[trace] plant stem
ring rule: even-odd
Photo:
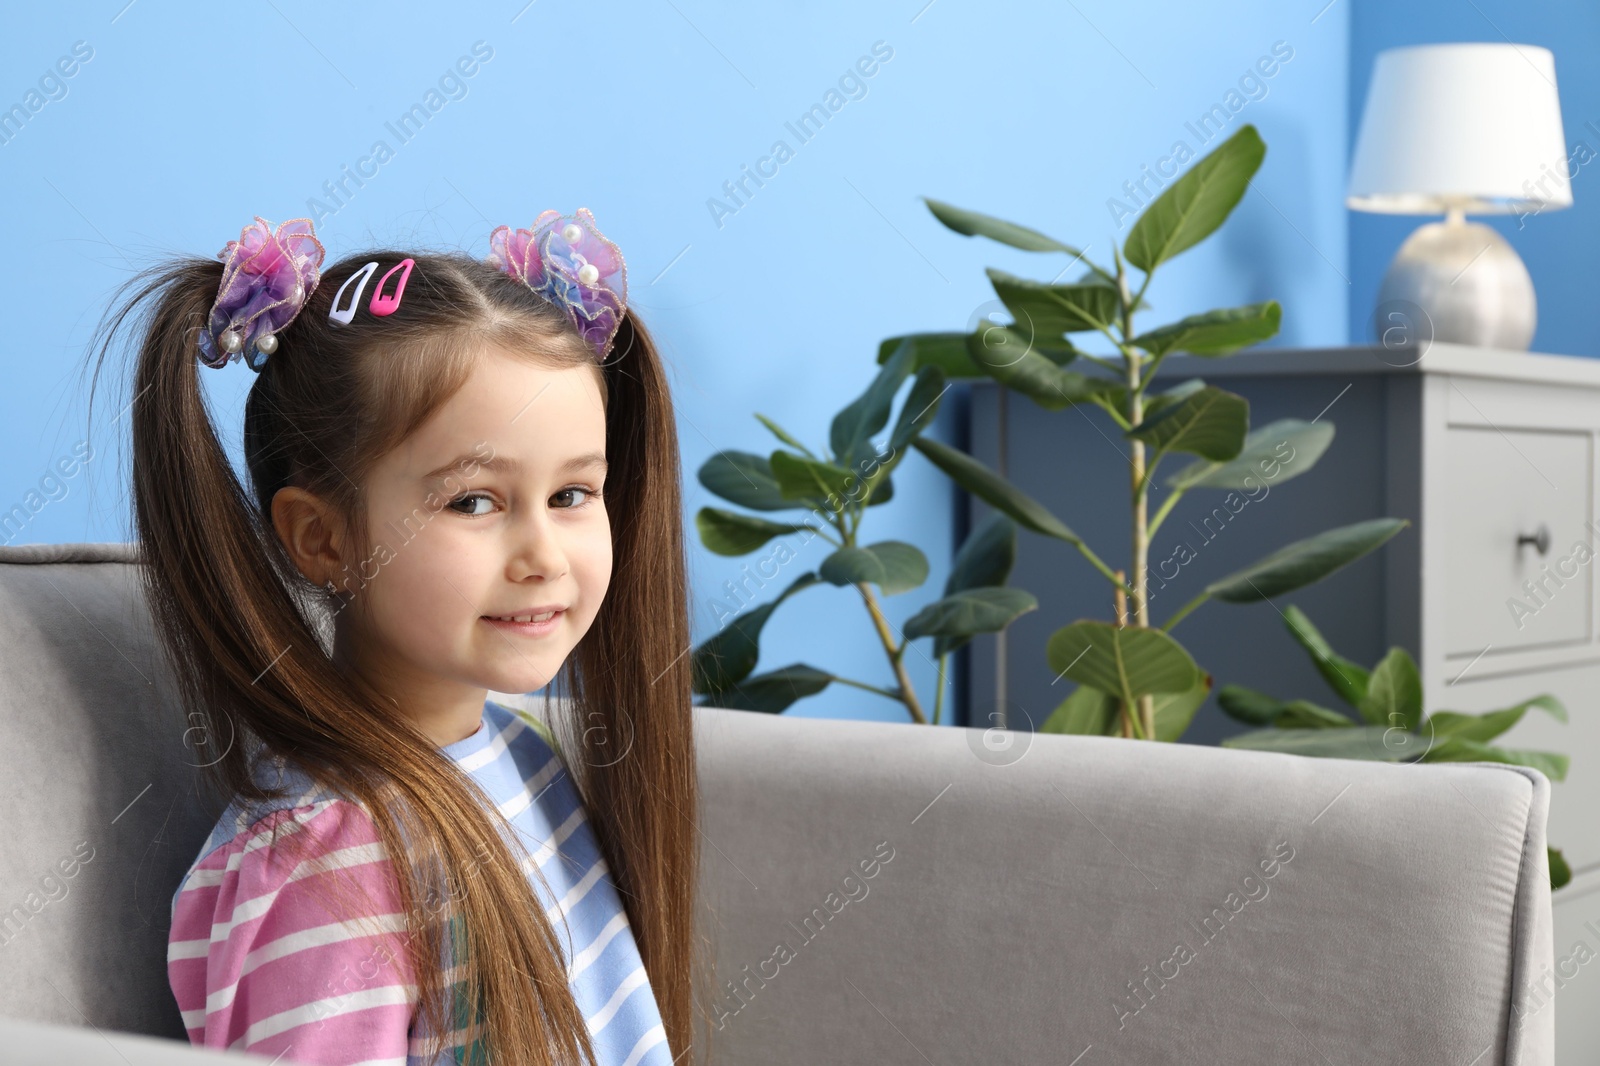
[[[1119,579],[1114,571],[1102,560],[1081,540],[1072,542],[1096,569],[1116,586],[1127,588],[1126,579]]]
[[[1153,461],[1147,474],[1144,442],[1134,438],[1131,443],[1132,544],[1133,587],[1130,608],[1134,626],[1149,627],[1149,610],[1147,600],[1147,567],[1149,538],[1148,489],[1149,475],[1155,470]],[[1143,383],[1141,379],[1142,359],[1137,349],[1130,343],[1134,335],[1132,323],[1133,310],[1148,285],[1153,272],[1147,272],[1137,297],[1129,294],[1126,270],[1119,255],[1117,259],[1117,282],[1121,307],[1123,342],[1121,346],[1127,374],[1128,416],[1131,426],[1138,426],[1143,420]],[[1136,710],[1142,729],[1143,738],[1154,738],[1153,696],[1145,694],[1138,697]]]
[[[892,690],[857,681],[833,674],[832,680],[836,682],[841,683],[883,696],[897,702],[902,702],[900,694]]]
[[[1133,739],[1148,739],[1154,733],[1147,733],[1140,723],[1140,716],[1137,714],[1128,715],[1127,721],[1131,724]],[[1145,696],[1136,698],[1136,703],[1142,704],[1146,700],[1151,699],[1151,697]]]
[[[1209,598],[1209,593],[1202,592],[1183,607],[1160,628],[1169,633],[1179,621]]]
[[[940,724],[943,703],[945,694],[946,672],[949,653],[947,652],[939,657],[938,664],[938,680],[932,724],[936,725]]]
[[[1142,379],[1143,387],[1148,387],[1158,371],[1162,361],[1167,355],[1171,353],[1172,349],[1166,351],[1153,357],[1149,367]]]
[[[812,525],[810,529],[815,534],[836,547],[843,547],[842,542],[835,539],[820,528]]]
[[[902,661],[903,648],[896,648],[892,633],[869,585],[865,583],[856,583],[894,670],[900,687],[900,698],[917,724],[928,724]]]
[[[1117,410],[1115,406],[1100,396],[1094,396],[1090,401],[1108,413],[1121,429],[1125,431],[1132,428],[1126,420],[1121,411]]]
[[[1142,300],[1147,289],[1153,277],[1153,268],[1145,274],[1144,279],[1137,293],[1127,305],[1128,315],[1132,314]],[[1131,330],[1126,333],[1131,341],[1132,335]]]
[[[1186,490],[1175,488],[1170,490],[1151,522],[1148,529],[1149,536],[1153,538],[1156,532],[1160,527],[1173,507]]]
[[[1115,591],[1114,598],[1114,612],[1116,624],[1119,628],[1124,628],[1128,625],[1127,600],[1124,571],[1118,570],[1117,575],[1120,582]],[[1125,699],[1117,699],[1121,735],[1125,738],[1131,738],[1133,726],[1133,710]]]
[[[826,487],[818,485],[822,490],[822,498],[824,502],[820,508],[814,509],[813,513],[824,514],[824,519],[838,531],[840,540],[835,542],[828,538],[833,543],[840,547],[852,546],[853,542],[847,519],[847,515],[842,507],[839,511],[828,511],[826,504],[827,491]]]
[[[1138,488],[1139,492],[1147,498],[1149,485],[1153,482],[1155,471],[1160,461],[1166,453],[1158,450],[1149,458],[1144,475]],[[1154,530],[1147,529],[1147,536]]]

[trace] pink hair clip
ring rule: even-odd
[[[552,208],[538,215],[531,230],[499,226],[491,232],[488,261],[566,311],[603,366],[626,309],[626,266],[619,248],[600,233],[590,210],[581,206],[573,216],[563,216]]]
[[[369,306],[370,313],[379,316],[387,316],[397,310],[414,262],[411,257],[402,260],[383,275],[379,280],[376,290]],[[383,287],[395,270],[403,270],[392,297],[383,295]]]
[[[217,296],[197,340],[203,364],[218,369],[234,359],[241,358],[257,373],[277,347],[276,333],[286,327],[302,309],[319,282],[324,249],[309,218],[292,219],[279,225],[274,233],[268,221],[257,215],[253,223],[244,227],[237,241],[229,241],[217,256],[225,265]]]

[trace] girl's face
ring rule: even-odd
[[[403,444],[380,460],[367,483],[367,517],[374,558],[364,562],[363,576],[372,575],[340,617],[340,637],[366,677],[402,704],[416,702],[419,715],[432,719],[453,704],[474,723],[484,692],[525,693],[545,687],[593,622],[609,586],[612,563],[611,529],[604,501],[606,437],[605,416],[595,366],[548,369],[490,348],[460,390]],[[547,623],[496,622],[497,617],[535,615],[555,609]]]

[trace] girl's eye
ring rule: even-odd
[[[452,500],[449,505],[453,510],[460,504],[467,501],[481,500],[489,502],[492,506],[493,502],[491,498],[483,493],[469,493]],[[478,517],[489,512],[465,511],[456,510],[458,513],[472,517]]]
[[[581,493],[585,497],[581,502],[559,507],[557,509],[576,509],[590,505],[593,501],[601,495],[598,491],[578,486],[573,486],[561,490],[551,498],[553,502],[572,493]]]

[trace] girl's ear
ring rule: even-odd
[[[297,569],[314,585],[324,585],[337,578],[347,561],[342,555],[345,542],[343,524],[333,506],[308,490],[286,485],[275,493],[271,502],[272,522],[277,535]]]

